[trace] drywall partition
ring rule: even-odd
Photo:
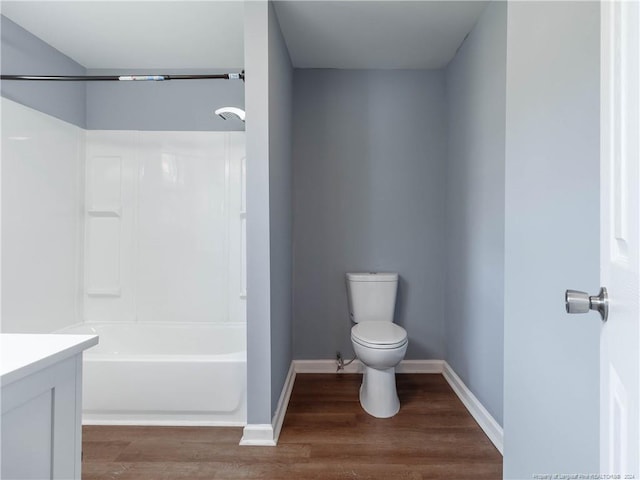
[[[335,358],[336,350],[347,356],[353,354],[344,273],[356,271],[393,271],[401,274],[394,321],[407,329],[409,340],[407,359],[444,359],[444,211],[446,157],[445,88],[443,71],[413,70],[356,70],[296,69],[294,75],[294,137],[293,142],[294,202],[294,356],[298,359]]]
[[[82,188],[84,131],[78,127],[2,97],[1,101],[2,121],[2,324],[2,331],[9,333],[48,333],[80,321],[81,292],[80,259],[79,253],[82,249]]]
[[[213,112],[218,108],[224,106],[232,106],[244,108],[244,81],[238,80],[202,79],[204,80],[177,80],[153,82],[88,82],[87,87],[87,128],[93,130],[205,131],[233,131],[244,130],[244,123],[237,119],[223,120]],[[204,70],[94,70],[88,70],[88,75],[149,74],[199,74],[222,73],[214,69]],[[243,68],[229,69],[239,73]]]
[[[283,38],[273,4],[269,3],[268,21],[269,67],[268,79],[269,84],[269,185],[271,310],[271,406],[272,416],[275,411],[292,359],[292,95],[293,71],[288,51]]]
[[[447,200],[447,254],[445,308],[446,360],[498,423],[502,424],[503,404],[504,250],[504,178],[506,47],[507,2],[491,2],[446,70],[448,123]]]
[[[272,420],[271,399],[271,304],[269,179],[269,67],[269,36],[269,6],[266,0],[245,2],[245,65],[247,78],[245,85],[246,118],[247,220],[247,424],[270,425]]]
[[[86,75],[84,67],[7,18],[0,15],[1,45],[1,70],[4,75]],[[85,84],[81,82],[34,82],[5,80],[1,82],[1,95],[4,97],[85,129],[86,119]]]
[[[290,177],[291,151],[291,90],[292,70],[290,61],[272,5],[266,1],[258,0],[245,3],[245,48],[247,121],[246,125],[247,155],[247,348],[248,401],[247,422],[243,443],[268,444],[273,441],[273,431],[266,432],[269,438],[257,438],[262,427],[270,428],[291,360],[291,184]]]
[[[564,312],[564,293],[567,287],[597,293],[599,286],[599,62],[599,2],[510,2],[508,6],[505,183],[505,234],[504,477],[508,479],[532,478],[534,474],[563,474],[598,473],[599,467],[599,340],[600,321],[597,317],[569,316]]]

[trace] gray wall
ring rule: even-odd
[[[269,86],[268,82],[269,64],[268,26],[269,8],[267,2],[245,2],[245,63],[247,78],[245,88],[246,110],[246,131],[247,235],[247,424],[270,424],[272,419],[271,404],[271,305],[270,241],[269,222],[270,218],[269,195]]]
[[[235,106],[244,108],[244,82],[220,80],[191,80],[187,81],[143,82],[47,82],[3,81],[1,87],[2,96],[86,129],[97,130],[222,131],[244,130],[244,124],[238,120],[225,121],[213,113],[215,109],[222,106]],[[241,67],[222,72],[214,68],[207,70],[118,70],[96,69],[88,70],[4,16],[0,16],[2,44],[1,49],[1,69],[3,74],[63,75],[106,75],[129,74],[187,74],[224,73],[240,71]]]
[[[233,106],[244,108],[244,83],[240,80],[177,80],[157,82],[88,82],[87,87],[87,128],[93,130],[141,130],[164,131],[219,131],[244,130],[244,123],[235,119],[225,121],[213,113],[216,109],[223,106]],[[239,72],[242,68],[231,69],[223,72],[212,68],[208,70],[88,70],[89,75],[150,74],[199,74]]]
[[[448,121],[447,218],[447,254],[445,308],[446,360],[497,421],[502,424],[503,401],[504,253],[504,196],[506,41],[507,2],[494,2],[488,6],[464,44],[446,70]]]
[[[509,2],[507,52],[505,234],[504,473],[507,479],[532,478],[533,473],[599,472],[599,321],[596,316],[569,316],[564,313],[564,292],[567,287],[597,293],[599,281],[599,2]]]
[[[271,296],[271,412],[275,411],[292,359],[292,114],[292,94],[293,70],[289,56],[272,3],[269,3],[269,181]]]
[[[83,66],[77,63],[4,16],[0,16],[1,44],[1,72],[6,75],[84,75],[86,72]],[[81,82],[37,82],[5,80],[1,82],[1,95],[9,99],[83,128],[86,124],[85,84]]]
[[[246,2],[245,7],[245,58],[247,75],[246,90],[247,118],[246,128],[247,148],[247,308],[248,350],[247,354],[248,394],[248,424],[265,424],[271,422],[291,361],[291,130],[291,97],[292,67],[272,5],[265,2]]]
[[[444,359],[443,305],[444,283],[444,196],[446,144],[444,73],[440,71],[420,71],[314,70],[295,70],[294,77],[294,128],[293,151],[294,167],[294,357],[301,359],[334,358],[336,350],[353,355],[344,274],[351,271],[396,271],[401,275],[395,321],[408,330],[409,346],[406,358]]]

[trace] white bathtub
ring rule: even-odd
[[[66,328],[59,333],[83,333],[99,335],[99,345],[85,352],[83,364],[83,424],[137,425],[198,425],[237,426],[246,424],[246,326],[242,324],[187,324],[88,323]]]

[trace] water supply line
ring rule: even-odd
[[[357,359],[357,356],[350,360],[346,362],[344,360],[340,352],[336,352],[336,358],[337,368],[336,373],[340,372],[341,371],[346,367],[352,363]]]

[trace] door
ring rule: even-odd
[[[639,394],[640,372],[639,253],[639,226],[640,214],[638,194],[640,187],[638,138],[640,134],[639,114],[640,110],[639,79],[640,39],[640,7],[638,1],[626,2],[615,1],[601,3],[601,265],[601,284],[609,289],[610,301],[609,319],[602,325],[600,349],[600,467],[602,474],[619,474],[623,478],[640,478],[640,401]]]

